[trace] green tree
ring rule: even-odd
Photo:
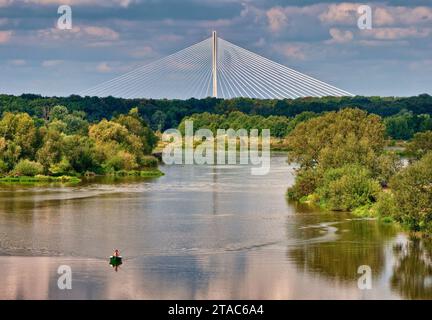
[[[53,165],[57,164],[62,158],[63,142],[63,138],[62,134],[58,131],[54,129],[48,129],[43,139],[43,143],[40,149],[36,153],[36,158],[40,164],[41,163],[43,167],[45,172],[48,172],[49,168]]]
[[[289,133],[293,130],[294,130],[297,125],[308,120],[318,116],[318,114],[309,111],[305,111],[297,115],[290,121],[287,129],[286,129],[288,134]]]
[[[412,124],[412,114],[404,112],[395,116],[389,117],[385,119],[386,130],[388,135],[393,138],[399,140],[406,140],[411,138],[414,133],[414,130]]]
[[[0,136],[4,138],[8,143],[11,142],[15,145],[20,149],[19,157],[22,158],[27,157],[31,158],[34,156],[35,144],[37,137],[37,132],[36,127],[32,118],[28,114],[24,113],[14,113],[6,112],[0,121]],[[15,147],[14,150],[18,150]]]
[[[64,149],[63,153],[68,162],[70,166],[74,171],[79,173],[83,173],[87,171],[93,171],[91,172],[99,171],[100,164],[97,161],[94,156],[95,148],[93,139],[92,141],[88,136],[72,135],[70,136],[66,136],[63,140],[64,145]]]
[[[377,181],[371,178],[371,173],[365,168],[358,165],[346,165],[339,168],[327,170],[324,174],[321,185],[317,189],[317,194],[319,197],[320,201],[327,209],[336,210],[349,211],[365,205],[370,205],[375,202],[379,193],[381,188]]]
[[[303,168],[314,168],[319,166],[323,170],[341,167],[346,164],[357,164],[362,165],[372,170],[376,165],[375,161],[382,152],[386,142],[385,135],[385,128],[380,117],[373,115],[369,115],[364,111],[357,109],[345,109],[338,112],[330,112],[320,116],[299,124],[288,136],[289,157],[289,161],[298,163]]]
[[[432,151],[432,131],[425,131],[427,132],[417,133],[415,134],[413,139],[408,143],[406,150],[409,154],[413,156],[417,159],[419,159],[424,156],[424,155],[430,151]]]
[[[142,146],[140,152],[143,154],[150,154],[155,146],[157,142],[157,138],[152,131],[145,122],[140,116],[137,108],[132,108],[127,115],[120,115],[112,120],[113,122],[118,123],[122,125],[134,136],[138,137]],[[139,154],[139,150],[129,150],[137,155]],[[143,157],[141,155],[138,160],[139,160]]]
[[[51,110],[49,114],[49,117],[51,121],[54,120],[59,120],[63,121],[65,118],[69,113],[67,107],[60,105],[55,105]]]
[[[42,173],[43,171],[43,167],[40,163],[28,160],[29,159],[23,159],[18,162],[15,167],[13,171],[14,174],[20,176],[34,176]]]
[[[165,128],[165,124],[167,119],[167,115],[162,111],[161,110],[157,110],[152,116],[151,119],[153,126],[152,125],[153,130],[160,131],[160,132]]]
[[[125,117],[121,116],[112,121],[102,120],[100,123],[92,125],[89,130],[89,137],[95,141],[95,146],[96,158],[107,171],[124,169],[126,170],[137,169],[141,164],[141,160],[144,159],[144,151],[146,151],[142,143],[146,141],[148,149],[150,144],[146,139],[147,128],[143,128],[140,121],[133,116],[130,115]],[[133,133],[134,132],[145,135],[139,136]],[[131,128],[129,131],[127,127]]]
[[[428,152],[422,159],[405,168],[392,178],[390,184],[398,210],[394,214],[394,218],[398,221],[406,225],[413,231],[423,231],[432,232],[432,152]]]

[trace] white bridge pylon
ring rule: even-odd
[[[225,99],[239,97],[245,97],[263,99],[277,99],[307,97],[338,96],[353,96],[352,94],[263,57],[220,38],[213,32],[212,37],[151,63],[138,68],[127,73],[82,92],[81,95],[105,97],[110,96],[126,98],[183,99],[195,98],[199,99],[211,96]]]

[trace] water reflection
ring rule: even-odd
[[[400,294],[405,298],[412,299],[432,299],[432,242],[416,239],[412,239],[408,242],[403,244],[396,244],[394,247],[394,253],[397,260],[393,270],[393,274],[391,278],[391,285],[392,289]]]
[[[155,180],[127,179],[108,180],[95,179],[73,186],[59,188],[54,186],[0,186],[0,262],[3,281],[0,299],[115,299],[319,299],[430,298],[430,245],[414,244],[395,251],[392,246],[401,242],[400,231],[393,226],[381,224],[375,221],[355,219],[347,214],[324,213],[302,205],[287,202],[285,198],[286,189],[293,181],[293,171],[284,157],[272,157],[271,172],[266,176],[251,176],[249,167],[223,166],[164,166],[165,176]],[[361,265],[370,265],[374,275],[373,290],[364,291],[357,289],[357,268]],[[60,291],[57,286],[57,268],[63,264],[71,266],[73,273],[73,290]],[[125,263],[115,273],[106,261],[113,248],[120,248]]]
[[[396,235],[396,230],[392,225],[381,224],[374,221],[351,219],[341,214],[339,217],[340,221],[306,226],[302,228],[291,230],[288,232],[295,233],[297,237],[304,239],[320,239],[324,240],[317,243],[306,241],[305,245],[289,250],[287,254],[289,258],[293,260],[299,269],[321,274],[326,277],[340,281],[353,281],[359,278],[357,271],[360,265],[365,265],[370,266],[373,272],[372,275],[376,278],[381,277],[386,261],[386,242]],[[328,238],[329,234],[333,237]]]

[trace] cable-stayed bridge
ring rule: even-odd
[[[246,97],[264,99],[273,99],[332,96],[352,96],[352,94],[263,57],[220,38],[213,32],[212,37],[175,53],[96,86],[81,93],[82,95],[99,96],[112,96],[126,98],[158,98],[181,99],[213,97],[223,98]]]

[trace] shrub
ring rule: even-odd
[[[128,152],[121,150],[116,153],[117,154],[108,159],[105,164],[106,170],[107,172],[123,170],[129,171],[130,170],[136,169],[138,166],[136,162],[136,159],[134,155]]]
[[[44,173],[43,172],[43,167],[40,163],[32,161],[26,159],[18,162],[13,171],[13,174],[20,176],[33,176]]]
[[[145,156],[141,159],[141,163],[143,167],[150,168],[154,168],[158,166],[158,159],[153,156]]]
[[[414,135],[414,137],[411,142],[408,143],[406,150],[408,154],[413,156],[417,159],[419,159],[424,156],[424,155],[430,151],[432,151],[432,131],[425,131],[427,132],[418,133]]]
[[[8,167],[6,163],[4,161],[0,159],[0,175],[3,174],[7,173],[8,169]]]
[[[313,169],[302,169],[298,171],[295,183],[293,186],[288,189],[287,194],[288,198],[294,200],[298,200],[311,194],[314,193],[322,178],[322,176],[317,170]]]
[[[432,152],[429,152],[420,160],[405,168],[391,179],[390,186],[394,194],[397,210],[394,217],[396,220],[404,224],[414,231],[432,231]]]
[[[316,190],[321,204],[328,209],[333,210],[339,210],[348,211],[363,206],[369,205],[375,201],[381,189],[379,183],[371,177],[370,170],[358,165],[347,165],[336,169],[330,169],[325,172],[321,186]]]
[[[379,116],[372,115],[358,109],[345,109],[338,112],[329,112],[319,117],[313,118],[296,126],[294,130],[288,135],[288,147],[289,151],[288,156],[289,161],[297,163],[302,167],[313,168],[319,167],[324,170],[341,167],[348,164],[359,163],[371,170],[375,167],[375,159],[382,153],[386,142],[385,135],[385,128]]]
[[[397,205],[396,200],[393,193],[390,191],[386,191],[388,192],[381,192],[378,197],[376,202],[373,207],[374,214],[382,218],[391,217],[393,217],[397,215],[398,209]]]
[[[376,160],[376,165],[374,169],[377,178],[382,186],[387,186],[390,180],[402,167],[402,163],[400,157],[394,152],[386,152],[379,156]]]
[[[73,171],[73,170],[68,160],[67,159],[63,157],[59,163],[53,164],[51,165],[49,170],[53,175],[58,176],[64,175],[69,173]]]

